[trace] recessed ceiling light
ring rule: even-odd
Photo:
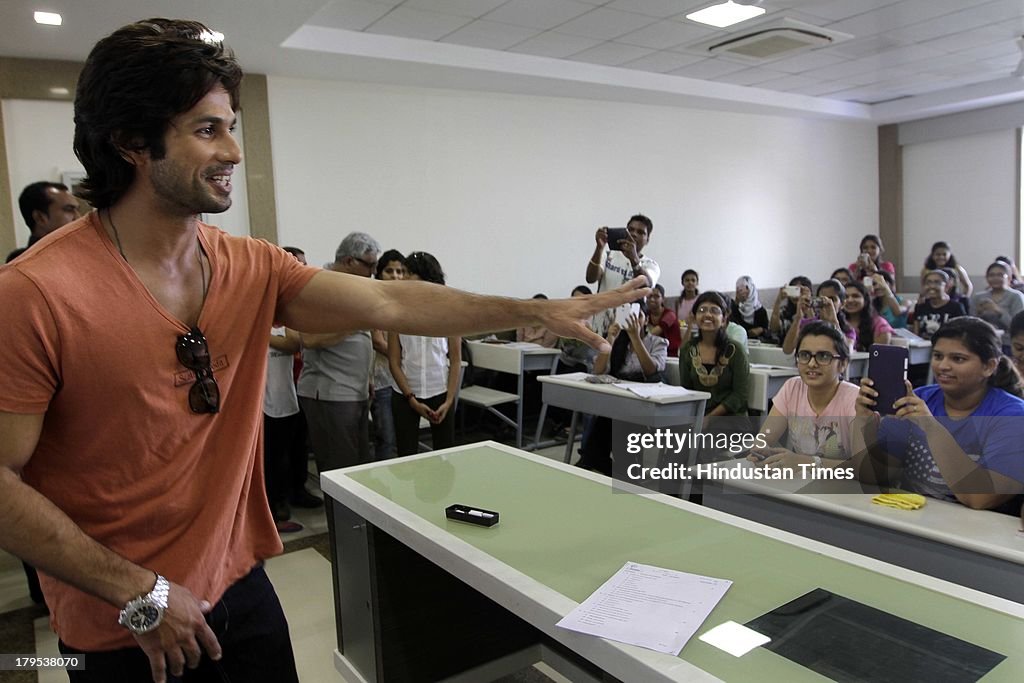
[[[61,96],[65,96],[70,94],[69,88],[64,87],[49,87],[49,92],[54,95]]]
[[[62,25],[62,16],[57,13],[38,11],[34,11],[34,20],[40,24],[58,26]]]
[[[765,13],[765,9],[753,6],[737,4],[731,0],[727,0],[726,2],[714,5],[690,14],[686,15],[686,19],[720,28],[726,27],[761,15]]]

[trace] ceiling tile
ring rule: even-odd
[[[773,61],[769,64],[771,69],[793,74],[844,62],[847,58],[830,53],[829,48],[818,49],[787,58]]]
[[[765,87],[760,84],[780,78],[786,75],[782,73],[758,67],[751,67],[715,78],[716,82],[730,83],[735,85]]]
[[[899,0],[820,0],[816,2],[804,3],[800,5],[802,11],[834,21],[844,19],[897,2]]]
[[[765,81],[758,84],[758,87],[774,90],[783,91],[791,91],[803,87],[807,87],[815,84],[818,80],[799,75],[785,75],[775,79]]]
[[[653,17],[664,18],[677,15],[682,16],[690,11],[690,6],[696,5],[707,4],[707,0],[692,0],[688,2],[681,0],[614,0],[605,6],[609,8],[642,14]]]
[[[622,65],[626,68],[659,73],[666,73],[704,59],[696,56],[666,51],[660,51]]]
[[[997,58],[1012,55],[1020,57],[1021,52],[1015,41],[1002,41],[991,45],[978,47],[957,52],[955,56],[960,56],[978,60]]]
[[[393,9],[388,4],[363,0],[334,0],[315,13],[306,23],[310,25],[358,31],[362,31]]]
[[[503,4],[506,0],[405,0],[404,6],[424,10],[467,17],[478,18],[491,11]]]
[[[979,47],[986,47],[1001,43],[1009,46],[1016,47],[1013,34],[1007,36],[1004,32],[992,27],[983,27],[937,38],[919,44],[923,47],[943,52],[952,53]]]
[[[670,72],[674,75],[677,75],[700,79],[712,80],[720,76],[747,68],[744,65],[715,59],[706,59]]]
[[[425,40],[437,40],[471,21],[469,18],[424,11],[401,6],[395,8],[385,16],[368,27],[366,31],[371,33]]]
[[[800,88],[796,88],[790,91],[796,93],[815,97],[852,88],[854,85],[845,81],[828,81],[826,82],[816,82],[805,87]]]
[[[829,25],[828,28],[845,32],[858,36],[865,36],[919,23],[963,9],[965,0],[902,0],[902,1],[843,20]]]
[[[516,26],[483,20],[477,20],[445,36],[441,42],[450,43],[499,50],[504,50],[538,34],[540,30],[527,27]]]
[[[907,42],[921,42],[993,23],[987,17],[979,15],[976,10],[967,10],[949,14],[887,32],[891,35]]]
[[[655,18],[637,14],[602,8],[598,8],[558,27],[559,32],[599,39],[608,40],[614,39],[655,22]]]
[[[574,0],[510,0],[485,16],[489,20],[542,29],[550,29],[587,12],[594,10],[595,6]]]
[[[659,50],[679,46],[700,40],[710,35],[712,31],[703,29],[693,24],[685,24],[677,21],[663,20],[616,38],[617,42],[657,49]]]
[[[847,41],[830,48],[825,48],[830,54],[857,59],[908,44],[888,34],[884,34]]]
[[[577,36],[572,36],[551,31],[547,31],[525,41],[508,49],[507,51],[556,58],[564,58],[598,44],[603,41]]]
[[[639,58],[652,53],[652,49],[635,46],[606,42],[568,57],[574,61],[579,61],[612,66],[616,66]]]

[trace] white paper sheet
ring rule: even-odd
[[[684,396],[694,392],[679,386],[669,385],[662,383],[653,384],[651,383],[617,383],[613,385],[618,388],[625,389],[642,398],[652,398],[672,396]]]
[[[574,610],[556,624],[560,627],[643,647],[667,654],[677,655],[702,624],[732,584],[732,581],[703,576],[631,562],[627,562],[622,568]]]

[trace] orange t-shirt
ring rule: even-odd
[[[188,394],[195,377],[176,359],[175,344],[188,328],[159,305],[105,235],[95,211],[38,243],[14,263],[0,269],[0,308],[4,309],[7,357],[0,365],[0,411],[46,415],[38,446],[23,472],[23,479],[59,507],[90,537],[135,563],[158,572],[212,603],[258,562],[282,550],[265,497],[261,434],[267,336],[280,306],[294,298],[317,272],[267,242],[232,236],[204,224],[198,233],[212,268],[208,293],[198,324],[208,340],[212,364],[222,397],[219,414],[195,414],[189,409]],[[118,608],[41,573],[53,628],[67,645],[90,652],[136,645],[129,632],[117,624]]]

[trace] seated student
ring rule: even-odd
[[[1024,311],[1015,315],[1011,321],[1010,329],[1011,349],[1013,361],[1020,374],[1024,377]]]
[[[1010,287],[1016,290],[1024,292],[1024,279],[1021,278],[1020,273],[1014,260],[1007,256],[998,256],[993,259],[996,262],[1001,262],[1007,265],[1010,271]]]
[[[892,328],[906,328],[908,324],[908,319],[910,307],[901,296],[895,293],[895,282],[891,274],[886,271],[881,271],[873,276],[871,295],[875,310],[887,321]]]
[[[793,321],[797,314],[797,303],[802,297],[810,298],[812,289],[812,282],[805,276],[799,275],[792,278],[786,286],[780,287],[778,295],[775,300],[770,318],[769,329],[774,338],[780,341],[785,338]],[[796,297],[789,297],[786,293],[787,286],[795,286],[800,287],[800,294]]]
[[[873,417],[852,433],[857,478],[886,486],[898,482],[901,488],[979,509],[992,509],[1003,505],[1024,490],[1024,461],[1019,452],[1024,439],[1024,385],[1010,359],[1002,355],[995,328],[978,318],[967,316],[950,320],[934,334],[931,367],[937,383],[912,390],[910,383],[905,381],[907,394],[894,402],[895,415],[878,419],[875,391],[869,378],[862,379],[857,404],[857,416]]]
[[[916,305],[912,315],[911,328],[914,333],[925,339],[930,339],[935,332],[950,319],[960,317],[966,314],[962,304],[951,300],[946,290],[951,278],[949,274],[943,270],[935,270],[928,273],[924,278],[924,286],[923,297]]]
[[[847,339],[851,351],[856,341],[856,332],[847,322],[845,317],[844,308],[846,297],[846,289],[836,280],[827,280],[819,284],[814,299],[809,296],[801,296],[796,305],[797,311],[795,318],[800,322],[795,325],[791,325],[782,345],[783,352],[789,354],[793,353],[796,347],[796,342],[800,328],[814,320],[823,320],[833,325],[842,332]]]
[[[888,261],[884,261],[881,257],[884,252],[884,248],[880,239],[877,235],[869,234],[863,237],[860,243],[860,254],[855,262],[851,263],[848,268],[853,275],[853,279],[862,281],[866,278],[870,277],[876,272],[886,270],[895,277],[896,273],[894,264]]]
[[[612,324],[606,338],[612,346],[611,352],[598,354],[594,363],[594,374],[609,374],[619,379],[635,381],[658,382],[662,379],[667,360],[667,341],[663,338],[648,333],[643,313],[629,314],[627,323],[623,329],[617,322]],[[612,433],[612,420],[606,417],[595,417],[587,430],[580,450],[581,458],[576,466],[598,471],[611,477],[612,471],[611,449]]]
[[[969,298],[973,292],[973,284],[965,268],[958,263],[948,244],[942,240],[933,244],[929,256],[926,260],[920,274],[922,281],[929,272],[939,269],[950,268],[954,270],[959,292]]]
[[[744,416],[748,414],[749,376],[749,363],[744,345],[728,338],[726,331],[728,306],[722,295],[712,290],[698,296],[694,306],[695,322],[699,334],[686,341],[681,348],[679,365],[681,385],[688,389],[710,392],[711,398],[707,401],[705,415],[709,417],[737,415]]]
[[[570,338],[559,338],[557,346],[561,351],[555,374],[562,374],[574,372],[591,372],[596,352],[591,346],[579,340]],[[579,285],[572,290],[571,297],[585,296],[593,293],[587,285]]]
[[[551,332],[545,327],[540,325],[517,328],[516,335],[516,341],[521,342],[534,343],[546,348],[554,348],[558,342],[559,337],[555,334]],[[544,293],[537,293],[531,299],[540,299],[547,300],[548,298]]]
[[[668,355],[677,355],[681,340],[680,325],[675,313],[670,309],[664,306],[664,288],[658,283],[647,298],[647,304],[649,317],[648,324],[648,331],[653,335],[665,338],[668,343]]]
[[[852,456],[850,429],[855,412],[859,387],[842,379],[849,362],[849,349],[844,335],[832,325],[819,320],[802,327],[797,342],[796,362],[800,375],[787,381],[773,399],[773,406],[759,432],[770,448],[752,453],[748,459],[768,467],[793,467],[801,463],[833,466]]]
[[[1024,309],[1024,294],[1009,287],[1012,270],[1005,262],[997,261],[991,264],[986,271],[986,278],[989,286],[985,291],[975,294],[971,300],[971,309],[973,314],[1000,329],[1008,332],[1011,318]]]
[[[838,281],[844,285],[854,279],[851,271],[847,268],[838,268],[831,274],[829,279],[833,279]]]
[[[876,313],[866,287],[861,282],[853,281],[845,286],[846,298],[844,305],[844,312],[847,324],[856,331],[855,350],[867,352],[872,344],[889,344],[892,333],[892,328],[884,318]]]
[[[769,332],[769,324],[768,313],[759,300],[757,289],[752,279],[748,276],[741,276],[736,283],[736,294],[731,306],[730,321],[743,327],[749,338],[760,340]]]

